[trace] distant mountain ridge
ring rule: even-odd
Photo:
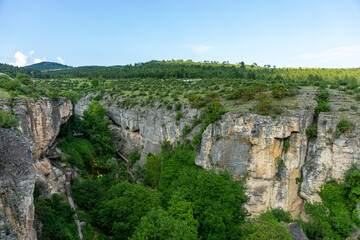
[[[26,68],[29,68],[42,71],[49,70],[64,69],[69,68],[73,68],[70,66],[54,62],[41,62],[39,63],[26,66]]]

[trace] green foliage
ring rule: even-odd
[[[290,143],[288,139],[287,138],[284,142],[284,144],[283,149],[286,154],[290,146]]]
[[[15,127],[19,124],[19,120],[15,118],[11,112],[8,112],[4,110],[0,110],[0,127],[3,128],[10,128]]]
[[[304,224],[306,233],[310,239],[318,239],[322,238],[327,239],[344,239],[350,235],[354,229],[352,225],[360,223],[357,217],[358,213],[357,209],[357,205],[360,199],[360,169],[354,166],[345,173],[343,183],[336,183],[334,180],[329,182],[324,185],[319,193],[322,199],[322,203],[313,203],[315,204],[306,203],[304,209],[307,214],[309,214],[309,221]]]
[[[255,111],[262,115],[279,114],[282,112],[280,108],[274,102],[272,97],[269,93],[265,93],[261,92],[257,94],[256,93],[255,99],[259,101],[259,102],[254,108]]]
[[[221,119],[222,115],[226,113],[226,111],[219,101],[212,101],[206,105],[205,114],[205,118],[203,123],[201,126],[200,131],[196,134],[194,136],[192,140],[193,145],[197,148],[199,149],[201,143],[202,135],[206,128],[209,124],[214,123],[218,120]]]
[[[341,119],[337,125],[336,131],[336,135],[338,136],[348,130],[352,128],[354,124],[352,122],[345,118],[344,118],[342,119]]]
[[[22,84],[27,85],[31,85],[32,83],[32,82],[29,76],[25,74],[21,73],[18,73],[16,77],[16,79],[20,81]]]
[[[205,98],[199,95],[192,95],[190,99],[189,99],[191,106],[191,107],[196,108],[201,108],[205,106],[206,105],[206,101]]]
[[[175,105],[175,109],[176,111],[180,111],[182,107],[182,104],[180,103],[176,103]]]
[[[60,95],[63,97],[68,98],[72,103],[74,106],[77,102],[77,101],[79,98],[80,97],[79,94],[74,93],[70,91],[65,91],[67,92],[62,92]]]
[[[82,124],[82,130],[87,138],[88,137],[90,141],[93,145],[97,154],[100,155],[113,154],[115,150],[115,144],[111,140],[112,135],[110,130],[108,127],[112,121],[104,119],[107,113],[104,107],[100,105],[100,103],[94,100],[89,106],[88,110],[85,110],[84,112]]]
[[[162,158],[161,154],[156,155],[149,153],[146,157],[146,162],[144,166],[145,170],[145,182],[147,185],[155,187],[158,183],[160,179],[162,167]]]
[[[79,138],[69,137],[65,140],[61,141],[58,146],[63,152],[69,155],[69,157],[67,160],[72,166],[76,166],[81,170],[85,169],[90,173],[94,171],[93,159],[94,161],[95,159],[95,153],[94,148],[90,141],[85,139]]]
[[[178,122],[183,116],[181,113],[182,112],[178,112],[175,118]]]
[[[285,86],[284,84],[277,83],[271,87],[272,92],[271,92],[274,98],[281,99],[288,95],[289,91],[288,90]]]
[[[354,98],[355,98],[356,101],[360,101],[360,93],[359,93],[357,94],[356,94]]]
[[[315,114],[315,118],[316,117],[321,113],[319,112],[329,112],[331,111],[330,104],[328,102],[321,101],[317,103],[319,104],[317,105],[314,110]]]
[[[316,100],[318,104],[317,105],[314,110],[315,114],[315,118],[317,118],[321,111],[322,112],[330,112],[331,110],[331,108],[329,102],[329,98],[330,94],[329,91],[325,90],[326,89],[321,89],[317,94],[317,98]]]
[[[259,217],[253,220],[249,223],[248,224],[245,229],[248,233],[248,237],[245,239],[252,240],[276,240],[280,239],[287,240],[291,240],[292,238],[291,234],[289,232],[286,227],[281,224],[278,220],[272,213],[273,212],[265,212],[267,213],[262,213]]]
[[[168,215],[168,213],[160,208],[156,209],[153,209],[146,214],[141,220],[139,224],[131,238],[133,240],[148,240],[167,239],[180,240],[187,239],[185,240],[197,239],[195,234],[191,232],[189,226],[183,221],[175,219]]]
[[[139,160],[141,156],[140,152],[136,150],[137,151],[132,152],[129,154],[129,158],[131,166],[132,166]]]
[[[329,101],[330,93],[329,91],[325,89],[320,89],[322,90],[318,91],[317,95],[317,99],[318,103],[319,101],[323,101],[325,102]]]
[[[168,211],[170,216],[176,219],[184,221],[186,224],[190,229],[194,236],[198,235],[199,222],[195,219],[194,214],[194,210],[193,203],[185,198],[177,192],[175,192],[172,196],[170,201],[169,202],[169,206]]]
[[[183,137],[186,137],[192,130],[192,129],[189,125],[185,125],[182,130]]]
[[[91,80],[91,85],[94,87],[98,87],[99,85],[99,80],[96,78],[95,78]]]
[[[315,140],[317,137],[317,125],[315,124],[311,124],[306,130],[306,134],[310,141],[311,140]]]
[[[66,239],[73,240],[77,240],[79,239],[76,225],[73,216],[75,212],[72,209],[68,203],[63,203],[63,197],[59,195],[53,194],[51,199],[46,199],[42,198],[38,199],[37,196],[34,196],[35,214],[42,224],[41,232],[41,236],[37,236],[41,239],[48,240],[61,240]]]
[[[104,192],[104,189],[100,182],[99,182],[95,180],[87,179],[75,178],[71,186],[73,197],[78,207],[85,210],[89,211],[94,209],[96,205],[100,200],[103,196]]]
[[[128,239],[132,234],[138,225],[141,218],[147,214],[152,208],[160,207],[161,203],[160,198],[160,193],[156,191],[138,184],[132,184],[125,182],[121,182],[110,188],[105,195],[102,201],[98,203],[97,212],[97,225],[103,229],[105,233],[112,235],[113,239]]]
[[[169,144],[165,144],[161,153],[164,158],[162,171],[160,181],[158,185],[158,190],[162,192],[164,197],[163,201],[170,202],[170,206],[172,206],[179,201],[186,205],[186,202],[191,202],[195,219],[199,224],[198,235],[204,239],[235,239],[239,238],[241,234],[241,230],[240,226],[244,221],[246,213],[241,207],[247,200],[242,182],[233,181],[231,175],[225,172],[218,174],[195,167],[194,160],[196,155],[190,145],[179,145],[173,148]],[[189,218],[183,217],[187,221],[189,226],[196,226],[196,223]],[[185,214],[185,209],[191,211],[190,206],[182,210]]]
[[[292,219],[290,213],[287,211],[285,211],[281,208],[270,208],[270,210],[268,210],[263,214],[269,214],[273,215],[274,218],[279,222],[284,222],[288,223],[292,221]]]

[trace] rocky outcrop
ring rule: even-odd
[[[34,160],[38,159],[42,155],[47,152],[47,151],[56,138],[60,130],[60,125],[68,120],[72,114],[72,106],[71,101],[65,98],[61,98],[57,101],[53,101],[48,98],[42,98],[36,102],[34,99],[16,99],[13,101],[9,99],[0,99],[0,109],[4,109],[8,111],[12,110],[17,118],[20,120],[20,124],[19,129],[29,141]]]
[[[43,193],[47,196],[56,192],[63,192],[65,177],[61,172],[50,164],[46,158],[41,158],[48,150],[55,140],[60,130],[60,125],[68,120],[72,114],[72,105],[69,99],[61,98],[57,101],[53,101],[48,98],[42,98],[37,101],[30,99],[0,99],[0,110],[13,111],[15,116],[19,121],[18,129],[13,131],[8,129],[0,129],[0,157],[2,164],[0,164],[0,207],[3,211],[4,216],[10,221],[19,239],[30,240],[36,239],[36,234],[33,227],[34,214],[33,195],[35,181],[43,189]]]
[[[160,103],[156,103],[151,107],[141,107],[140,104],[132,107],[119,107],[118,103],[122,102],[125,99],[119,98],[113,99],[109,97],[105,97],[100,102],[106,109],[110,118],[114,123],[110,127],[116,139],[118,139],[118,148],[126,155],[138,149],[141,153],[141,163],[145,163],[145,156],[149,153],[160,153],[162,143],[166,140],[175,143],[182,139],[182,131],[186,124],[187,125],[191,126],[195,115],[200,114],[199,110],[190,108],[188,104],[184,104],[179,112],[181,112],[183,116],[179,121],[176,121],[176,117],[177,111],[168,110]],[[79,100],[75,107],[75,114],[81,117],[83,113],[91,102],[94,96],[95,95],[89,95],[84,98]]]
[[[308,201],[312,202],[317,201],[321,201],[321,199],[317,192],[328,180],[338,180],[342,178],[346,170],[347,170],[354,164],[360,166],[360,132],[359,128],[360,118],[356,113],[341,114],[334,112],[331,113],[320,113],[318,120],[317,136],[316,140],[310,142],[309,145],[306,161],[302,169],[303,173],[303,181],[301,185],[301,196]],[[345,117],[354,124],[353,128],[342,134],[336,137],[336,130],[338,122]]]
[[[267,210],[270,207],[279,207],[289,211],[294,215],[300,213],[303,201],[298,194],[298,186],[296,180],[301,178],[301,168],[304,163],[307,149],[307,139],[305,131],[312,121],[312,115],[311,110],[300,112],[298,116],[283,116],[276,119],[269,117],[252,114],[246,114],[228,113],[217,123],[209,125],[203,134],[200,152],[197,156],[195,162],[197,165],[209,170],[214,169],[217,171],[226,169],[232,173],[235,179],[242,179],[246,178],[246,190],[250,198],[246,206],[249,211],[255,215]]]
[[[308,240],[308,238],[301,227],[298,223],[287,223],[289,224],[285,224],[285,225],[289,231],[292,236],[292,239],[295,240]]]
[[[34,215],[33,194],[35,183],[35,172],[32,163],[32,156],[28,140],[20,133],[7,129],[0,129],[0,205],[1,213],[10,221],[15,233],[19,236],[19,239],[32,240],[36,239],[36,234],[33,228]],[[8,224],[6,220],[4,224]]]
[[[3,240],[18,240],[15,233],[14,234],[13,228],[11,223],[4,215],[0,214],[0,239]]]
[[[41,196],[39,197],[45,197],[50,198],[52,194],[59,193],[64,193],[65,191],[65,175],[62,170],[52,165],[50,161],[45,157],[38,160],[34,163],[34,165],[36,176],[36,182],[37,186],[41,189]]]

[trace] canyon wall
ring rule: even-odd
[[[15,129],[0,129],[0,157],[2,160],[0,167],[0,200],[0,208],[2,211],[0,215],[5,219],[1,221],[4,226],[12,225],[14,231],[19,239],[30,240],[36,240],[36,234],[33,227],[34,215],[33,194],[34,188],[36,183],[46,189],[49,194],[64,191],[60,180],[64,178],[61,174],[59,170],[52,166],[44,156],[54,142],[60,130],[60,125],[68,120],[72,114],[72,105],[70,100],[64,98],[54,101],[48,98],[42,98],[37,101],[30,99],[0,99],[0,110],[13,111],[15,116],[19,121],[19,126]]]
[[[307,201],[322,201],[317,192],[326,181],[333,179],[341,179],[345,171],[353,164],[360,164],[359,149],[359,116],[355,111],[339,114],[339,106],[346,106],[346,102],[354,105],[354,99],[340,99],[342,95],[334,93],[331,113],[321,113],[318,118],[318,138],[311,142],[306,135],[306,130],[312,122],[314,117],[313,111],[316,104],[314,100],[315,91],[304,91],[297,97],[305,103],[301,107],[276,117],[264,116],[249,112],[228,112],[217,122],[208,126],[202,136],[201,148],[196,157],[196,164],[208,170],[214,169],[218,171],[226,169],[232,173],[235,179],[241,179],[246,181],[246,191],[250,198],[245,207],[254,215],[266,210],[271,207],[280,207],[288,211],[294,216],[302,213],[303,204]],[[157,153],[161,151],[161,145],[165,140],[175,143],[182,140],[182,131],[185,125],[191,126],[194,118],[200,115],[200,110],[190,108],[188,104],[183,103],[180,111],[183,116],[180,120],[176,120],[177,111],[169,110],[162,103],[156,103],[151,106],[141,106],[141,102],[135,106],[127,107],[122,105],[123,98],[105,97],[99,102],[105,107],[114,123],[110,126],[119,148],[125,155],[137,149],[141,152],[141,163],[145,164],[147,153]],[[354,126],[351,132],[342,134],[338,137],[333,136],[337,124],[343,116],[353,120]],[[75,113],[81,117],[83,112],[94,97],[93,94],[79,100],[75,108]],[[199,131],[199,124],[187,137],[191,139],[194,134]]]

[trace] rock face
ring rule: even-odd
[[[175,120],[177,112],[172,110],[168,110],[158,102],[153,107],[142,107],[138,105],[131,108],[126,108],[120,107],[116,104],[124,100],[120,98],[118,99],[105,98],[100,102],[106,109],[111,119],[115,124],[111,125],[110,127],[115,137],[119,139],[118,148],[126,154],[128,154],[136,150],[141,151],[141,163],[145,163],[145,158],[148,153],[160,153],[162,143],[166,140],[175,143],[182,139],[182,131],[186,124],[187,125],[191,126],[194,116],[200,113],[199,110],[191,109],[188,104],[183,104],[181,111],[183,117],[178,121]],[[83,111],[87,109],[92,100],[95,95],[91,95],[79,100],[75,107],[75,114],[79,114],[78,116],[82,117]]]
[[[37,186],[41,189],[41,194],[43,194],[39,197],[45,197],[50,198],[52,194],[57,193],[64,193],[65,191],[65,174],[59,169],[51,164],[51,162],[45,157],[41,159],[40,159],[34,163],[34,165],[36,176],[36,182]]]
[[[306,90],[297,96],[297,104],[302,105],[296,110],[275,118],[245,112],[227,113],[217,122],[208,126],[202,136],[201,148],[196,158],[196,164],[208,170],[213,169],[217,171],[227,169],[233,174],[235,179],[246,179],[247,191],[250,199],[246,206],[250,213],[255,215],[272,207],[279,207],[289,211],[294,216],[302,212],[302,208],[305,201],[317,201],[321,200],[316,190],[327,181],[331,179],[340,179],[348,168],[353,164],[360,164],[360,135],[359,127],[360,119],[357,112],[349,109],[351,105],[359,104],[350,99],[342,99],[343,95],[332,91],[331,113],[320,113],[318,120],[318,138],[314,141],[309,141],[306,135],[306,130],[313,121],[313,108],[317,105],[313,99],[316,95],[315,91]],[[99,102],[105,107],[114,123],[110,127],[113,133],[119,141],[117,146],[125,155],[135,150],[141,150],[141,164],[145,163],[145,155],[150,152],[157,153],[161,151],[161,145],[165,140],[175,143],[182,140],[182,131],[186,125],[191,126],[195,115],[200,115],[200,111],[183,104],[180,111],[183,116],[180,121],[176,120],[177,111],[169,110],[157,102],[152,106],[141,107],[140,103],[131,107],[124,106],[122,98],[115,98],[105,97]],[[332,136],[341,117],[346,117],[356,125],[352,130],[341,135],[337,138]],[[81,115],[95,95],[89,95],[79,101],[75,108],[77,114]],[[198,126],[186,137],[190,138],[199,131]],[[347,103],[349,108],[348,113],[339,112]]]
[[[65,179],[64,175],[56,168],[51,166],[46,158],[40,159],[48,150],[55,140],[60,130],[60,125],[68,120],[72,114],[72,105],[69,99],[61,98],[57,101],[53,101],[48,98],[42,98],[37,101],[30,99],[0,99],[0,109],[8,111],[12,110],[19,121],[19,133],[6,129],[0,129],[0,157],[3,161],[3,165],[0,164],[0,192],[1,196],[0,209],[4,210],[4,214],[11,223],[20,239],[31,240],[36,239],[36,234],[33,228],[34,211],[33,200],[33,192],[36,181],[43,189],[45,195],[49,195],[56,192],[64,192],[64,187],[62,185]]]
[[[251,213],[256,214],[266,210],[270,207],[279,207],[290,211],[294,216],[302,211],[303,199],[298,196],[298,184],[296,180],[301,178],[301,169],[305,160],[307,149],[307,138],[305,132],[307,128],[311,123],[313,118],[312,109],[299,111],[296,116],[281,117],[277,119],[248,113],[227,113],[217,123],[209,125],[203,134],[200,152],[197,155],[196,164],[208,170],[213,169],[217,171],[227,169],[233,174],[235,179],[247,178],[247,192],[251,197],[246,207]],[[118,146],[126,155],[136,149],[141,151],[141,163],[145,163],[145,157],[148,152],[157,153],[161,151],[161,145],[166,139],[172,143],[182,140],[182,131],[186,124],[191,126],[195,115],[199,115],[200,111],[183,104],[181,111],[183,116],[180,121],[176,121],[176,111],[168,110],[158,102],[152,107],[142,107],[138,105],[128,109],[117,105],[124,99],[104,98],[101,102],[108,112],[109,116],[114,122],[110,127],[114,135],[120,140]],[[87,108],[84,103],[90,103],[93,96],[88,96],[86,99],[79,101],[79,105],[74,108],[83,110]],[[187,136],[190,137],[200,130],[196,128]],[[289,145],[285,152],[284,147],[285,140]]]
[[[58,101],[53,101],[48,98],[41,98],[40,100],[36,101],[32,99],[17,99],[13,102],[9,99],[0,99],[0,109],[4,109],[8,111],[13,110],[16,116],[20,121],[19,129],[29,141],[31,150],[33,153],[33,158],[38,159],[41,155],[45,153],[54,141],[60,130],[60,125],[68,120],[72,114],[72,105],[70,100],[61,97]]]
[[[360,120],[358,116],[346,117],[356,125],[353,128],[339,136],[335,136],[337,125],[340,120],[345,115],[334,113],[320,113],[318,120],[317,140],[309,142],[309,147],[306,162],[302,169],[303,173],[303,181],[301,185],[301,196],[308,201],[312,202],[317,201],[321,201],[320,197],[317,193],[321,186],[328,181],[333,179],[337,180],[342,178],[346,170],[350,168],[352,164],[360,165],[360,134],[359,127]]]
[[[227,169],[232,173],[235,179],[246,178],[247,193],[251,197],[246,207],[251,213],[255,215],[267,210],[270,207],[280,207],[291,212],[294,216],[302,210],[302,200],[298,195],[298,186],[296,182],[296,178],[301,178],[301,168],[304,164],[307,148],[307,141],[305,130],[312,121],[312,114],[310,110],[301,112],[298,116],[273,118],[254,114],[247,114],[227,113],[219,122],[209,125],[203,134],[200,152],[197,156],[195,162],[197,165],[209,170],[214,169],[217,171]]]
[[[308,240],[308,238],[301,227],[298,223],[288,223],[290,224],[286,224],[286,226],[292,236],[293,240]]]
[[[0,157],[1,161],[0,168],[0,206],[1,212],[10,222],[20,239],[36,239],[36,234],[33,228],[34,213],[33,198],[33,192],[35,184],[35,172],[32,163],[32,156],[28,140],[21,134],[8,129],[0,129]],[[3,223],[8,225],[8,222],[2,218]]]
[[[18,239],[13,231],[13,228],[11,223],[4,215],[0,214],[0,239],[5,240],[18,240]]]

